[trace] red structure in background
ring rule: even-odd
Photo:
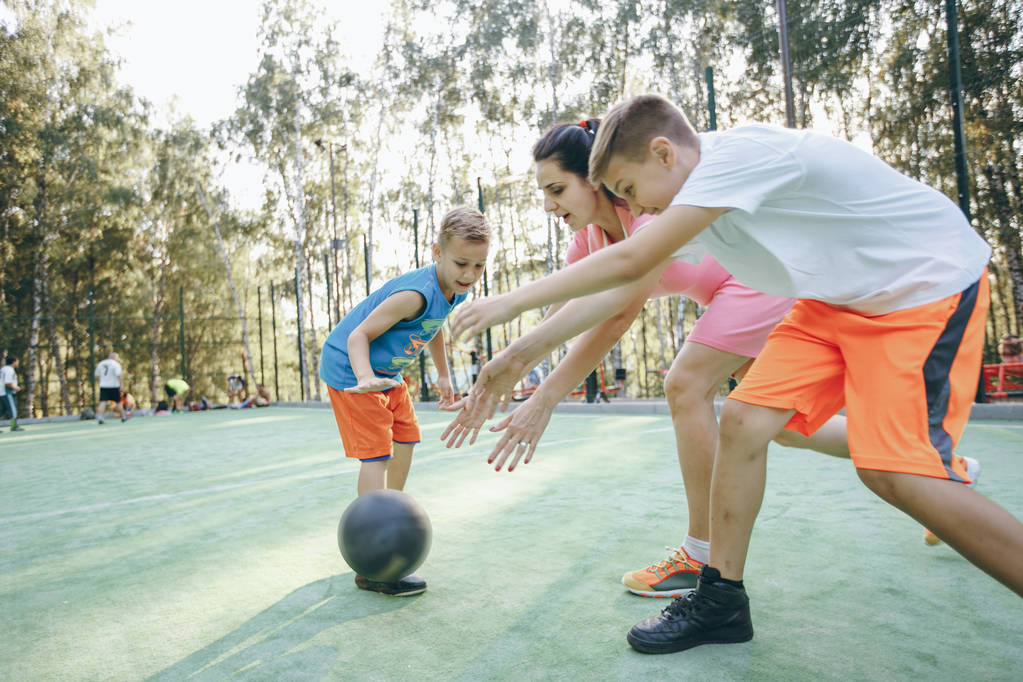
[[[1023,363],[1002,363],[1000,364],[991,364],[983,366],[984,385],[987,396],[993,399],[999,399],[1023,397]]]

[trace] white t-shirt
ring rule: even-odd
[[[119,388],[121,384],[120,379],[122,372],[121,365],[115,360],[109,358],[98,363],[95,371],[95,375],[99,380],[99,384],[100,388]]]
[[[958,207],[944,194],[904,175],[877,158],[845,141],[815,133],[755,124],[723,132],[700,134],[700,159],[671,204],[730,209],[696,237],[725,268],[743,284],[772,295],[814,299],[869,315],[878,315],[929,303],[959,293],[980,278],[992,250],[970,225]]]
[[[17,384],[16,374],[14,366],[4,364],[0,369],[0,395],[5,396],[7,393],[7,384]]]

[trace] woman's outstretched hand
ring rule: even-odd
[[[538,394],[534,395],[520,405],[500,423],[490,429],[492,432],[505,431],[488,458],[488,465],[496,462],[495,470],[500,471],[508,458],[511,457],[506,470],[512,472],[521,459],[524,464],[529,463],[552,414],[553,406],[545,402]]]
[[[443,409],[450,411],[461,410],[441,435],[441,441],[447,441],[446,447],[460,447],[468,436],[470,446],[474,443],[484,422],[495,414],[498,408],[504,411],[511,399],[515,385],[528,369],[527,365],[515,359],[506,350],[499,353],[483,366],[475,384],[471,388],[468,396]]]

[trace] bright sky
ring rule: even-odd
[[[190,114],[200,126],[207,126],[216,120],[229,116],[237,106],[237,91],[255,68],[258,51],[258,32],[262,2],[258,0],[176,0],[172,2],[155,2],[148,0],[97,0],[92,20],[94,28],[113,27],[116,32],[106,40],[109,51],[124,58],[120,77],[138,93],[162,109],[174,98],[178,114]],[[369,3],[352,0],[325,0],[315,3],[324,9],[328,18],[337,21],[339,39],[352,67],[361,71],[373,61],[382,31],[381,12],[387,3]]]
[[[259,43],[257,34],[262,11],[262,0],[176,0],[172,2],[154,2],[150,0],[96,0],[91,16],[91,26],[98,31],[113,30],[105,39],[108,50],[122,59],[120,80],[154,105],[154,124],[167,126],[171,117],[191,116],[201,128],[231,115],[238,106],[238,91],[257,66]],[[312,0],[324,12],[326,18],[336,20],[339,40],[350,67],[364,74],[369,69],[376,55],[383,30],[382,12],[387,2],[367,3],[354,0]],[[262,169],[243,161],[237,164],[231,163],[222,179],[238,208],[256,209],[262,202]]]

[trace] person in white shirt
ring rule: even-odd
[[[100,391],[100,398],[96,414],[98,424],[103,425],[106,407],[109,402],[113,411],[123,422],[128,419],[121,403],[122,375],[122,368],[118,360],[117,352],[111,352],[106,359],[100,362],[95,369],[95,375],[99,381]]]
[[[655,95],[640,95],[618,105],[603,118],[589,158],[589,178],[626,201],[633,215],[657,214],[643,230],[547,277],[501,295],[478,300],[461,311],[452,324],[452,339],[474,334],[529,310],[636,281],[694,239],[740,282],[763,293],[800,299],[769,336],[766,346],[722,407],[710,494],[711,545],[696,589],[630,629],[627,640],[644,653],[669,653],[704,644],[747,641],[754,636],[743,578],[750,535],[765,492],[767,444],[783,427],[809,437],[844,406],[849,450],[857,475],[871,491],[909,515],[1016,594],[1023,596],[1023,525],[1011,513],[971,488],[974,477],[954,451],[966,424],[979,378],[990,289],[986,266],[991,250],[951,200],[845,141],[807,132],[751,125],[724,132],[697,134],[676,106]],[[894,586],[902,576],[885,575]]]
[[[5,365],[0,370],[0,415],[8,415],[12,432],[25,430],[17,424],[17,409],[14,394],[20,390],[17,379],[15,370],[18,364],[18,358],[8,355]]]

